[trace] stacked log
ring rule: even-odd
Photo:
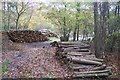
[[[68,66],[71,70],[72,68],[73,74],[73,78],[77,78],[90,77],[102,77],[106,76],[105,77],[110,75],[111,73],[111,68],[108,69],[108,68],[104,63],[103,59],[99,59],[95,57],[95,56],[90,50],[90,46],[86,44],[75,42],[59,42],[59,46],[58,49],[57,54],[60,54],[57,56],[64,56],[64,60],[67,61],[68,61]]]
[[[10,40],[14,41],[12,42],[25,43],[38,42],[48,41],[48,38],[40,32],[39,31],[25,30],[20,30],[16,31],[11,31],[7,32],[8,35]]]

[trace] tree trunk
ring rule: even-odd
[[[20,15],[18,14],[16,21],[16,30],[18,30],[18,23]]]
[[[120,6],[118,4],[118,18],[120,14]]]
[[[76,13],[76,24],[73,35],[73,41],[77,40],[76,39],[76,35],[77,27],[77,18],[78,18]]]
[[[94,44],[95,50],[95,54],[97,58],[101,57],[100,49],[99,44],[99,33],[98,26],[99,28],[98,23],[98,3],[96,2],[94,2],[94,34],[95,32],[94,36],[95,34],[94,39]]]
[[[73,41],[77,40],[76,39],[76,33],[77,27],[75,27],[73,35]]]
[[[106,25],[107,17],[107,8],[108,2],[103,2],[102,7],[103,8],[102,12],[103,10],[102,15],[102,20],[103,18],[102,22],[102,26],[101,24],[102,29],[102,33],[100,34],[102,34],[101,39],[102,40],[101,43],[102,45],[101,47],[102,55],[103,58],[105,50],[105,46],[106,34],[106,27],[107,23]]]
[[[78,24],[77,35],[77,42],[79,39],[79,22],[78,20]]]
[[[5,10],[6,12],[5,5],[6,7],[6,2],[3,2],[2,5],[2,9],[3,11],[2,16],[3,14],[2,18],[3,22],[4,32],[2,32],[6,34],[4,35],[2,35],[3,39],[2,40],[2,50],[6,50],[4,51],[8,50],[8,43],[9,39],[7,35],[6,35],[7,28],[7,24],[6,26],[5,19],[6,15],[5,12],[6,14]]]
[[[8,23],[7,27],[8,25],[7,29],[9,30],[10,24],[9,26],[10,22],[10,6],[7,2],[7,6],[8,14]]]
[[[3,28],[6,32],[7,31],[6,27],[8,26],[5,24],[5,19],[6,15],[4,14],[6,14],[5,10],[7,10],[5,8],[6,2],[4,2],[2,3],[3,9],[3,14],[2,12],[3,17],[2,15],[3,23]]]
[[[77,34],[77,42],[79,39],[79,14],[80,10],[79,6],[80,8],[80,3],[78,1],[77,6],[77,13],[76,18],[76,22],[77,32],[76,30]]]
[[[65,20],[66,20],[64,16],[64,28],[63,27],[64,34],[63,35],[65,39],[66,37],[66,28],[65,30],[66,26],[66,21]]]

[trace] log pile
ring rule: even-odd
[[[90,50],[90,46],[86,44],[75,42],[58,42],[59,45],[57,49],[56,56],[58,56],[59,60],[64,60],[65,63],[67,63],[69,68],[72,69],[73,73],[73,78],[77,78],[90,77],[105,77],[109,76],[112,72],[111,73],[111,68],[106,66],[103,60],[104,59],[99,59],[95,57],[95,56]]]
[[[48,38],[40,32],[39,31],[25,30],[21,30],[17,31],[11,31],[7,32],[8,35],[10,40],[14,41],[12,42],[25,43],[38,42],[48,41]]]
[[[58,37],[56,34],[48,31],[47,32],[43,32],[41,33],[48,37]]]

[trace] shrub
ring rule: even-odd
[[[107,37],[106,42],[106,50],[111,52],[114,51],[120,52],[120,33],[116,32],[113,33],[113,34]]]

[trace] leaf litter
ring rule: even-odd
[[[28,78],[64,78],[71,75],[72,74],[67,74],[70,73],[68,68],[67,65],[62,65],[56,60],[55,56],[56,48],[54,47],[47,46],[43,47],[41,46],[37,46],[29,47],[29,45],[21,43],[12,43],[13,46],[10,47],[12,47],[16,46],[15,47],[16,50],[13,50],[13,47],[12,50],[3,51],[3,60],[6,59],[10,60],[9,61],[8,68],[10,68],[10,70],[7,74],[3,74],[3,77],[8,78],[25,78],[23,77]],[[18,46],[19,49],[16,49],[17,47]]]

